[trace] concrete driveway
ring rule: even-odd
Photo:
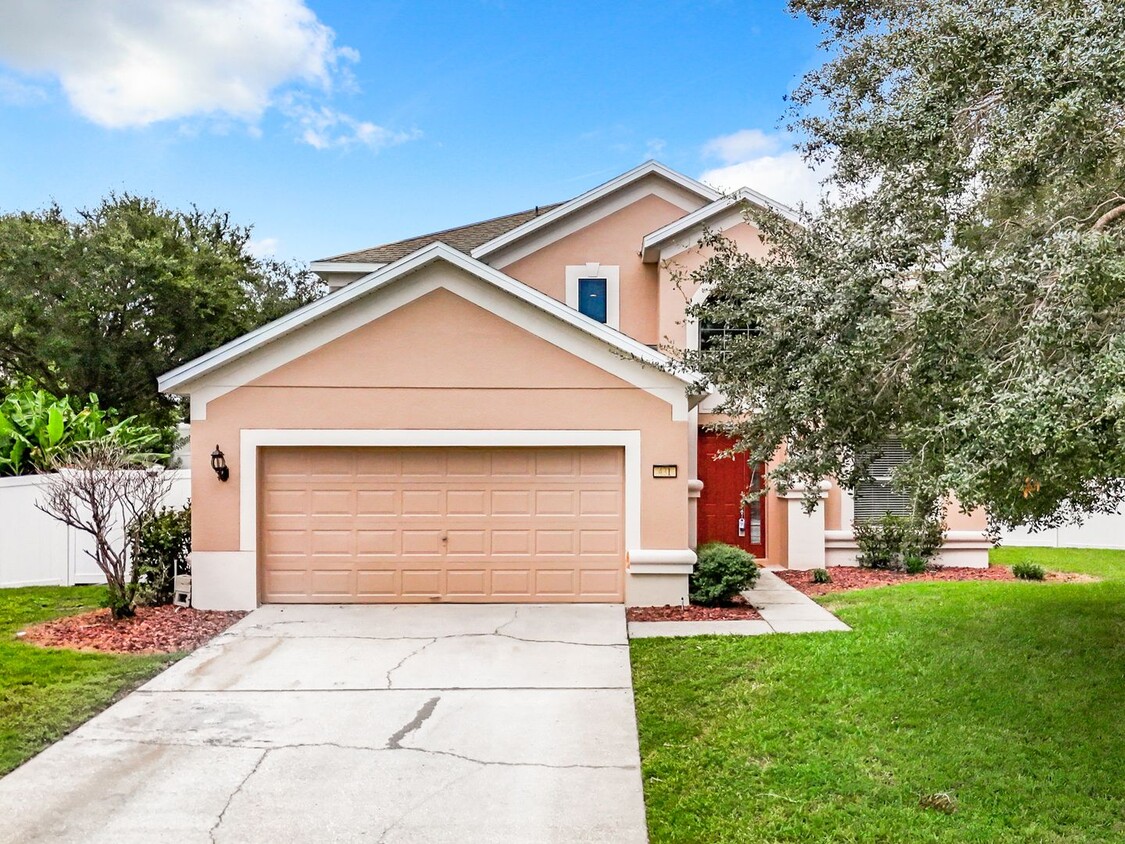
[[[646,834],[624,612],[619,605],[443,605],[382,607],[266,606],[0,781],[0,840],[17,842],[240,842],[360,841],[375,842],[644,842]]]

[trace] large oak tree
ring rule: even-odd
[[[248,247],[251,232],[219,212],[169,210],[148,197],[111,196],[69,221],[57,206],[36,212],[14,213],[0,217],[0,378],[13,382],[27,378],[55,395],[97,393],[103,405],[157,424],[167,421],[179,412],[171,400],[156,393],[156,376],[313,299],[322,292],[320,282],[301,267],[253,256]]]
[[[896,482],[924,503],[952,491],[965,506],[986,505],[997,523],[1047,525],[1073,513],[1115,507],[1125,491],[1125,34],[1121,0],[793,0],[790,9],[807,16],[824,31],[829,61],[805,77],[794,97],[793,128],[802,134],[808,157],[832,165],[831,202],[804,213],[801,226],[755,211],[772,251],[769,260],[754,260],[716,238],[714,258],[697,275],[715,290],[694,317],[754,328],[688,360],[727,396],[743,446],[762,459],[787,448],[772,481],[783,487],[833,474],[852,486],[865,475],[868,459],[889,437],[900,439],[911,455]]]

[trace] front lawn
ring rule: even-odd
[[[91,586],[83,587],[35,587],[0,590],[0,776],[9,771],[111,703],[117,696],[141,683],[175,659],[166,655],[151,656],[113,655],[40,648],[17,640],[14,634],[26,625],[56,617],[99,608],[105,587]]]
[[[993,552],[996,564],[1028,559],[1053,570],[1076,571],[1105,578],[1098,583],[930,582],[835,594],[819,599],[855,629],[852,633],[635,640],[631,645],[650,835],[654,842],[1100,842],[1125,840],[1125,552],[1008,548]],[[921,807],[924,796],[951,794],[953,812]]]

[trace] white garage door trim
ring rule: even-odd
[[[640,548],[641,490],[640,432],[635,430],[444,430],[360,429],[243,429],[241,433],[239,473],[240,493],[240,551],[257,551],[258,485],[258,454],[260,448],[277,446],[406,447],[487,447],[608,446],[624,447],[625,456],[625,543],[627,551]]]

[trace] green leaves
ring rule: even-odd
[[[156,391],[157,376],[313,299],[324,291],[320,282],[303,267],[256,258],[246,251],[250,229],[232,224],[225,213],[165,209],[156,200],[126,194],[109,196],[94,208],[80,212],[76,221],[68,220],[56,205],[43,211],[0,215],[0,382],[28,378],[55,395],[96,393],[109,405],[161,425],[177,414],[176,403]]]
[[[29,474],[52,469],[56,461],[70,449],[97,441],[108,440],[126,448],[136,463],[166,459],[168,454],[161,450],[174,441],[175,431],[142,424],[134,417],[117,420],[115,412],[101,409],[96,395],[91,394],[86,405],[81,405],[73,398],[58,398],[45,391],[28,387],[12,392],[0,399],[0,476]]]
[[[949,0],[891,3],[880,0],[791,0],[790,6],[824,28],[832,59],[806,77],[794,96],[793,129],[803,135],[806,153],[835,162],[835,201],[806,215],[800,228],[756,209],[754,217],[771,249],[769,260],[753,260],[713,237],[706,243],[713,256],[692,281],[713,285],[712,299],[690,314],[701,320],[738,320],[752,314],[761,330],[723,356],[689,352],[687,361],[723,393],[731,426],[755,460],[786,450],[770,477],[776,486],[813,485],[826,474],[850,486],[865,475],[863,456],[893,433],[913,455],[897,472],[896,486],[925,501],[953,492],[964,507],[986,506],[997,523],[1046,526],[1082,512],[1112,509],[1125,497],[1125,216],[1125,141],[1125,21],[1116,2]]]

